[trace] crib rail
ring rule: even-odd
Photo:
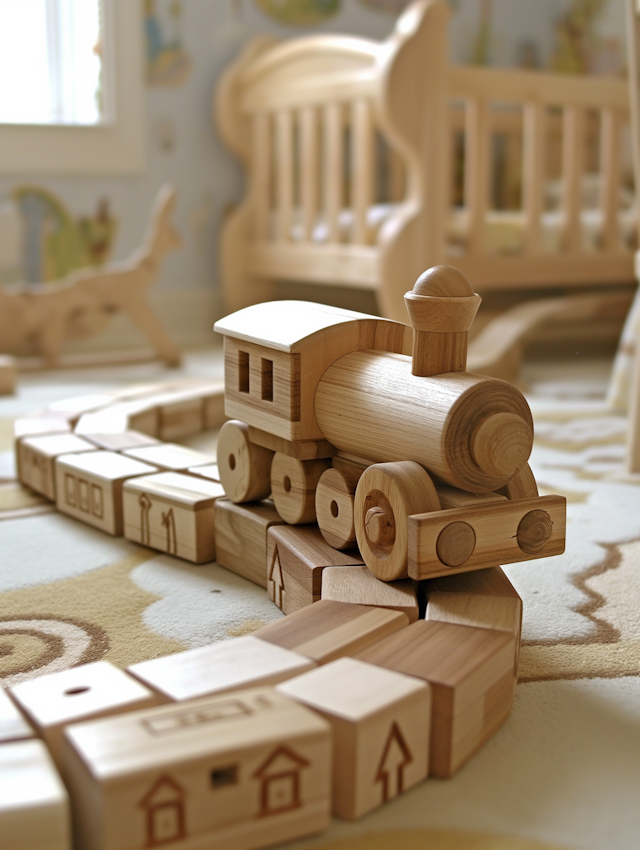
[[[621,244],[618,219],[623,178],[622,157],[622,132],[628,121],[628,94],[625,80],[611,78],[575,77],[546,73],[454,66],[448,72],[448,92],[457,104],[463,103],[464,173],[463,205],[466,212],[466,240],[464,256],[458,264],[469,269],[474,282],[490,281],[494,285],[516,285],[523,258],[529,258],[540,267],[541,283],[546,278],[552,283],[550,272],[545,270],[545,249],[542,236],[543,215],[546,209],[545,188],[551,176],[558,178],[561,188],[561,236],[558,253],[549,258],[562,277],[563,264],[572,263],[574,277],[576,256],[584,257],[585,283],[594,275],[602,275],[603,263],[628,264],[629,249]],[[521,140],[521,198],[519,207],[523,231],[523,242],[517,258],[492,256],[487,240],[487,219],[492,207],[492,140],[499,129]],[[583,179],[587,173],[597,177],[599,184],[599,227],[595,251],[585,252]],[[452,123],[454,129],[460,126],[461,112],[459,108]],[[591,162],[594,148],[597,153],[596,163]],[[532,266],[523,273],[530,278]]]

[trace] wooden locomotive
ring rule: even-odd
[[[462,273],[450,266],[437,266],[424,273],[404,298],[414,327],[349,311],[306,302],[273,302],[251,306],[220,320],[214,328],[225,336],[225,413],[234,419],[224,424],[217,446],[220,478],[229,499],[237,504],[271,497],[282,520],[293,526],[317,521],[324,538],[334,549],[349,549],[357,543],[364,562],[373,574],[386,582],[408,576],[417,580],[559,554],[564,550],[566,505],[563,496],[540,496],[528,463],[534,430],[530,410],[521,392],[506,382],[465,371],[468,332],[481,300]]]

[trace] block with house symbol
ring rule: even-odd
[[[120,850],[170,846],[176,850],[204,850],[213,846],[252,850],[319,832],[329,824],[331,790],[331,726],[315,712],[270,688],[259,688],[131,713],[103,721],[75,724],[67,729],[64,756],[77,836],[82,850]]]
[[[333,814],[345,818],[356,818],[384,803],[426,778],[428,771],[431,703],[429,686],[420,680],[349,658],[342,658],[278,685],[277,690],[320,712],[331,723],[333,730]]]
[[[216,543],[214,506],[216,501],[224,496],[224,490],[219,483],[179,473],[164,472],[127,481],[124,488],[124,534],[128,539],[196,563],[201,563],[213,560],[216,555]]]
[[[271,600],[286,614],[290,614],[299,609],[318,601],[321,595],[322,574],[325,567],[350,566],[364,564],[357,550],[345,552],[337,550],[327,544],[318,528],[311,526],[301,526],[295,527],[283,525],[271,527],[268,531],[267,542],[268,593]]]

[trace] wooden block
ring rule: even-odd
[[[18,469],[21,483],[29,487],[52,501],[56,500],[56,479],[54,466],[55,460],[58,456],[70,454],[97,451],[96,446],[78,436],[70,434],[53,434],[35,437],[26,437],[18,443]]]
[[[75,432],[79,434],[92,433],[118,433],[128,430],[134,430],[155,437],[159,437],[159,413],[157,408],[152,406],[146,398],[141,398],[112,405],[102,410],[95,412],[83,414],[75,425]]]
[[[218,465],[216,462],[202,466],[195,466],[188,469],[189,474],[208,479],[215,482],[220,483],[220,475]]]
[[[516,675],[520,647],[522,616],[522,601],[500,567],[495,567],[426,581],[422,587],[427,597],[426,619],[442,622],[447,622],[508,632],[514,636],[516,653],[515,666]]]
[[[191,466],[206,465],[215,462],[215,458],[211,456],[177,444],[169,443],[161,443],[163,444],[130,449],[126,449],[124,453],[141,461],[152,464],[162,469],[179,472],[187,471]]]
[[[419,580],[492,566],[561,554],[565,549],[566,498],[559,496],[547,496],[517,501],[499,502],[413,515],[408,518],[408,570],[410,577]]]
[[[174,701],[179,701],[236,690],[260,686],[273,685],[312,669],[316,666],[309,658],[246,634],[241,637],[136,664],[128,668],[128,672],[150,687]]]
[[[48,434],[70,433],[71,429],[71,425],[65,420],[54,416],[49,417],[23,417],[19,418],[14,421],[14,436],[16,441],[33,436],[42,436]]]
[[[283,525],[270,528],[267,537],[267,558],[268,580],[267,588],[270,599],[287,615],[319,600],[321,595],[323,569],[330,566],[338,567],[362,564],[358,551],[344,552],[334,549],[326,543],[318,528],[314,526],[295,527]]]
[[[321,600],[315,604],[302,609],[287,617],[269,624],[254,632],[252,636],[268,641],[306,656],[320,664],[324,664],[342,656],[351,655],[408,625],[408,619],[406,615],[396,611],[327,600]]]
[[[113,399],[107,394],[88,394],[80,396],[76,396],[50,403],[45,410],[59,414],[63,414],[71,424],[75,424],[83,414],[93,412],[109,406],[113,403]]]
[[[394,582],[383,582],[378,579],[364,566],[328,567],[322,573],[321,599],[323,599],[388,608],[405,613],[411,623],[420,617],[417,596],[412,582],[408,580],[401,580]]]
[[[31,738],[35,736],[35,732],[11,699],[4,688],[0,686],[0,744],[13,741]]]
[[[281,517],[288,523],[294,525],[316,522],[315,493],[320,477],[330,466],[330,459],[309,460],[303,461],[282,453],[276,453],[271,464],[271,488],[273,501]]]
[[[216,529],[214,509],[215,502],[224,496],[224,490],[220,484],[180,473],[166,472],[133,479],[125,483],[123,491],[124,534],[128,539],[196,563],[214,560],[216,556]]]
[[[17,369],[15,359],[8,355],[0,355],[0,395],[12,395],[15,391],[17,379]]]
[[[64,455],[57,458],[55,463],[56,479],[56,507],[61,511],[114,536],[120,536],[123,532],[123,485],[127,480],[136,476],[145,476],[157,470],[152,466],[114,452],[98,450],[77,455]]]
[[[98,447],[105,450],[112,451],[124,451],[128,449],[145,446],[158,445],[159,441],[149,435],[136,431],[130,430],[126,430],[118,433],[97,433],[93,434],[87,433],[83,434],[83,438],[89,441]]]
[[[45,741],[56,764],[60,767],[60,748],[64,726],[81,720],[107,716],[159,704],[165,700],[107,661],[103,660],[43,676],[19,684],[10,689],[11,695],[33,724],[37,732]]]
[[[265,588],[267,587],[267,532],[271,526],[283,524],[272,502],[265,501],[239,505],[221,499],[216,502],[215,509],[216,543],[217,560],[220,565],[244,577]]]
[[[442,778],[450,776],[470,758],[507,717],[511,708],[515,684],[514,671],[515,640],[509,633],[448,623],[420,620],[354,655],[361,660],[423,679],[432,686],[432,706],[430,774]]]
[[[168,394],[163,398],[158,400],[159,420],[159,435],[161,439],[166,441],[177,440],[201,432],[204,428],[204,421],[203,400],[201,395],[196,389],[179,393]]]
[[[309,706],[328,720],[333,728],[333,762],[332,811],[335,816],[351,819],[357,818],[395,797],[426,778],[428,773],[431,703],[430,687],[416,679],[350,658],[342,658],[277,686],[278,691]]]
[[[331,730],[329,724],[313,711],[266,687],[133,713],[110,719],[73,725],[66,730],[65,753],[76,831],[81,850],[126,850],[167,845],[198,850],[215,847],[248,850],[287,841],[325,829],[329,822],[331,797]]]
[[[469,492],[445,485],[437,484],[436,489],[442,510],[445,509],[474,506],[480,504],[488,504],[507,501],[507,497],[498,493],[486,493],[478,494]]]
[[[0,845],[7,850],[71,850],[71,816],[68,794],[44,743],[38,739],[8,743],[0,746]]]

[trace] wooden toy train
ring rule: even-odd
[[[294,525],[317,521],[325,540],[337,550],[358,546],[368,569],[385,582],[408,576],[416,580],[559,554],[564,552],[566,503],[562,496],[540,496],[528,463],[534,430],[530,410],[521,392],[506,382],[465,371],[468,332],[481,300],[462,273],[449,266],[437,266],[424,273],[404,298],[414,327],[349,311],[305,302],[273,302],[251,306],[220,320],[214,328],[225,336],[225,413],[234,418],[223,425],[218,444],[219,475],[227,496],[236,504],[271,497],[282,520]]]

